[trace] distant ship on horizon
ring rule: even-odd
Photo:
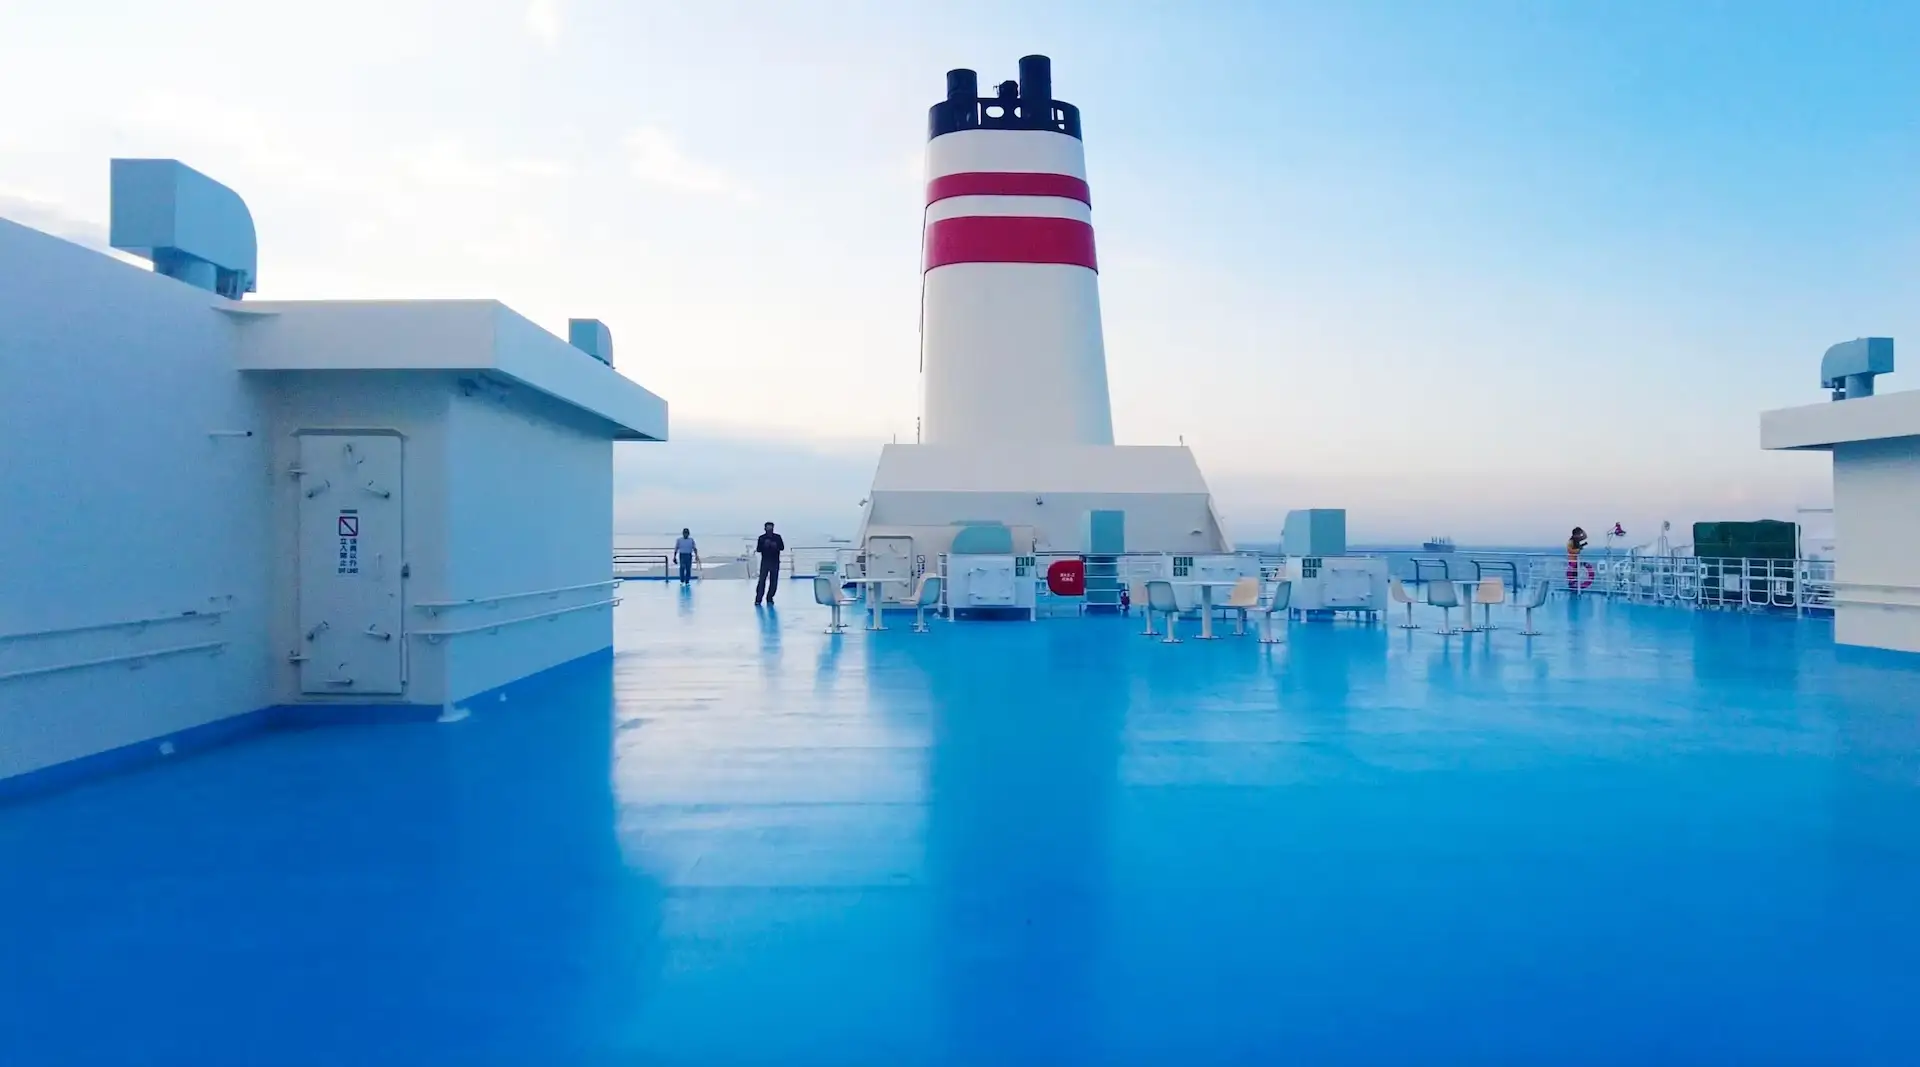
[[[1444,536],[1437,536],[1424,541],[1421,547],[1423,551],[1439,553],[1449,553],[1454,551],[1455,544],[1452,538]]]

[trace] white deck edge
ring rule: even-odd
[[[1763,412],[1760,417],[1761,448],[1769,450],[1829,449],[1838,444],[1906,437],[1920,436],[1920,390],[1909,390],[1861,398],[1807,405]]]

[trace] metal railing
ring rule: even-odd
[[[431,615],[437,615],[443,611],[465,607],[484,606],[496,607],[510,601],[540,597],[557,597],[565,593],[599,589],[609,589],[618,585],[618,579],[531,591],[519,592],[483,598],[470,598],[454,601],[418,602],[413,606]]]
[[[670,552],[654,550],[614,549],[612,558],[613,572],[616,577],[637,578],[650,576],[656,570],[662,579],[669,577],[672,559]]]
[[[1584,558],[1573,564],[1561,555],[1538,555],[1526,559],[1526,582],[1545,581],[1552,590],[1568,594],[1593,595],[1636,602],[1674,604],[1692,607],[1792,611],[1797,613],[1831,611],[1836,589],[1832,560],[1732,559],[1668,556],[1621,556]]]
[[[117,629],[144,629],[148,627],[180,622],[215,620],[232,610],[224,605],[175,613],[144,616],[128,619],[63,626],[32,631],[19,631],[0,634],[0,642],[44,638]],[[232,596],[209,598],[216,603],[222,601],[231,602]]]
[[[606,607],[610,608],[621,603],[620,598],[608,598],[588,603],[562,607],[538,613],[505,619],[494,619],[466,626],[431,630],[410,630],[406,636],[425,638],[431,644],[436,644],[444,638],[483,632],[495,631],[504,627],[547,619],[553,619],[572,613]]]
[[[43,666],[26,668],[0,673],[0,682],[123,663],[134,669],[144,666],[147,661],[197,652],[209,652],[216,655],[229,644],[223,640],[137,651]]]
[[[91,634],[108,641],[131,640],[144,635],[151,629],[171,626],[169,635],[183,628],[177,624],[199,623],[217,626],[232,609],[233,596],[208,597],[210,607],[165,614],[153,614],[124,619],[67,625],[0,634],[0,644],[20,643],[8,652],[67,645],[64,639]],[[119,664],[137,670],[153,660],[200,652],[217,655],[230,644],[226,639],[90,655],[82,658],[0,670],[0,682]],[[118,638],[106,636],[120,631]]]

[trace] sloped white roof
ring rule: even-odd
[[[515,381],[612,424],[616,440],[667,440],[667,402],[630,379],[493,300],[424,300],[420,301],[251,301],[221,305],[241,325],[237,350],[240,369],[258,371],[485,371]]]

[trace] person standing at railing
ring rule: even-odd
[[[757,540],[755,550],[759,558],[759,570],[754,603],[757,607],[764,600],[767,605],[772,606],[779,582],[780,555],[785,549],[784,539],[775,532],[775,524],[767,521],[764,525],[764,531]]]
[[[1583,528],[1575,526],[1572,530],[1566,547],[1567,553],[1567,579],[1570,591],[1578,592],[1581,587],[1580,576],[1580,555],[1588,543],[1588,537]]]
[[[698,562],[698,551],[695,541],[690,537],[690,528],[683,528],[682,533],[675,543],[674,549],[679,569],[679,579],[684,586],[690,584],[693,568]]]

